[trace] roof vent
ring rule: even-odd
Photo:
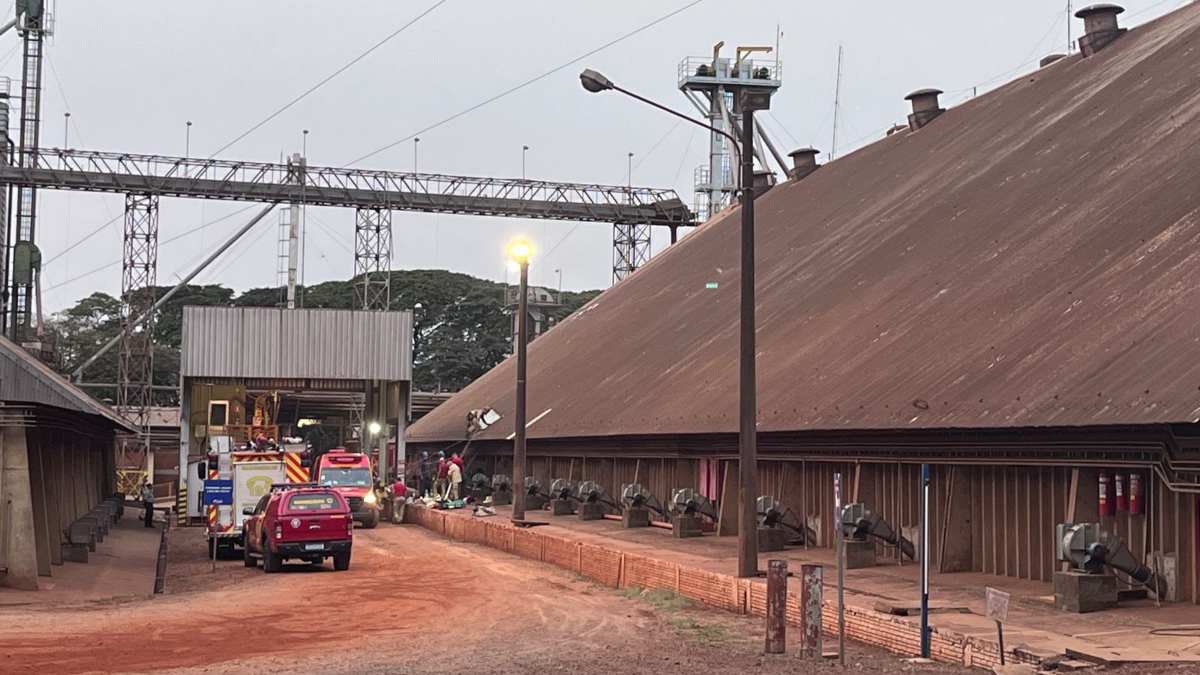
[[[1123,8],[1113,4],[1103,3],[1086,7],[1076,12],[1075,16],[1084,20],[1084,35],[1078,39],[1078,44],[1083,57],[1088,57],[1102,49],[1119,37],[1126,30],[1118,27],[1117,15],[1124,12]]]
[[[1066,57],[1066,55],[1061,53],[1057,53],[1044,56],[1039,63],[1039,67],[1043,68]]]
[[[791,152],[787,155],[793,160],[793,166],[788,173],[790,180],[800,180],[815,171],[819,166],[817,162],[818,150],[813,148],[801,148]]]
[[[937,89],[921,89],[911,93],[904,99],[912,102],[912,113],[908,117],[909,126],[912,131],[920,129],[945,111],[939,104],[939,97],[943,92]]]
[[[752,184],[755,196],[760,197],[772,188],[775,184],[775,173],[766,169],[759,169],[754,171]]]

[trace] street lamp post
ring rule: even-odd
[[[190,158],[190,133],[193,122],[189,120],[186,121],[185,140],[185,158]]]
[[[418,137],[413,138],[413,169],[414,175],[418,170],[418,145],[421,139]]]
[[[526,180],[526,155],[530,148],[531,147],[527,145],[522,145],[522,180]]]
[[[517,325],[516,364],[516,383],[514,419],[513,480],[518,489],[513,490],[512,511],[512,521],[523,522],[525,518],[525,490],[518,487],[524,485],[526,458],[526,384],[527,319],[528,271],[531,247],[527,241],[519,240],[509,245],[508,252],[509,258],[519,266],[520,272]]]
[[[755,278],[753,161],[753,111],[768,107],[770,93],[752,88],[733,92],[742,116],[741,151],[742,178],[741,183],[742,200],[740,250],[741,274],[739,333],[739,507],[738,530],[738,577],[752,577],[758,574],[758,551],[756,498],[757,492],[757,454],[755,334]],[[580,74],[581,85],[590,92],[614,90],[726,137],[738,148],[739,140],[732,135],[616,85],[605,76],[588,68]]]

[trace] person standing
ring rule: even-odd
[[[141,500],[143,504],[144,514],[144,527],[148,528],[153,527],[153,518],[154,498],[153,485],[147,480],[141,490]]]
[[[446,460],[444,452],[439,452],[436,467],[436,480],[434,489],[435,497],[440,500],[446,498],[448,490],[448,468],[450,463]]]
[[[462,471],[458,462],[450,461],[447,468],[449,484],[449,488],[447,494],[447,499],[451,501],[457,501],[460,497],[460,487],[462,480]]]
[[[433,468],[428,451],[422,450],[419,461],[418,486],[418,497],[428,496],[433,487],[432,474]]]

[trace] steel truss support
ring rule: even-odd
[[[355,308],[366,310],[387,310],[390,303],[390,286],[392,242],[391,210],[384,208],[358,208],[356,212],[354,261]]]
[[[619,224],[613,226],[613,283],[619,282],[645,264],[649,260],[651,251],[651,230],[649,225],[625,225]]]
[[[12,310],[10,336],[19,344],[31,339],[30,323],[34,289],[33,280],[34,266],[40,266],[40,262],[32,252],[36,228],[36,186],[22,186],[18,192],[16,235],[12,244],[15,252],[19,247],[25,262],[20,266],[23,273],[13,275],[10,301]],[[23,27],[23,69],[19,156],[18,167],[35,170],[38,166],[40,123],[40,110],[43,69],[42,65],[43,33],[38,19]]]
[[[121,320],[122,328],[118,369],[118,410],[139,428],[138,438],[122,442],[117,468],[133,475],[151,466],[149,415],[152,406],[153,364],[153,317],[138,325],[133,324],[151,309],[155,302],[154,293],[157,266],[159,198],[155,196],[128,194],[125,203],[121,299]]]

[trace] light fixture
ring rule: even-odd
[[[373,435],[379,434],[382,429],[382,425],[377,421],[371,421],[368,425],[368,431]]]
[[[507,250],[508,258],[513,262],[519,265],[527,265],[532,255],[532,247],[530,243],[523,239],[519,239],[510,243]]]

